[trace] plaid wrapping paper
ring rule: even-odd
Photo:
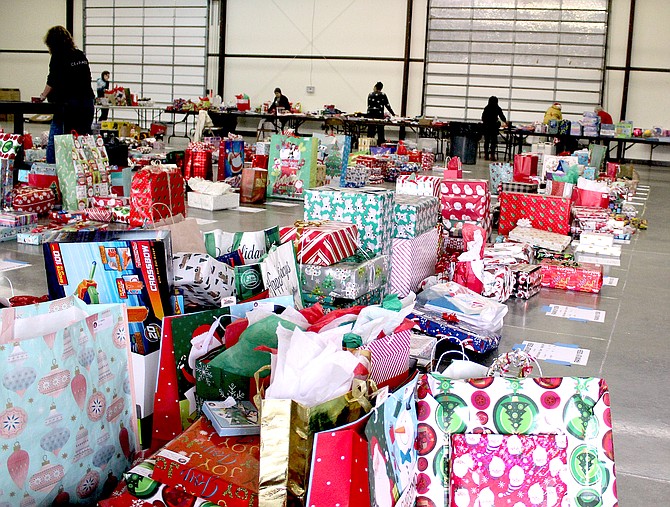
[[[395,218],[394,237],[408,239],[416,237],[436,226],[439,215],[439,200],[431,196],[422,196],[402,195],[395,196]]]
[[[440,176],[425,175],[413,173],[409,175],[400,175],[396,180],[396,194],[402,194],[440,197],[440,187],[442,180]]]
[[[148,222],[154,222],[168,216],[174,216],[180,213],[186,216],[184,179],[181,173],[176,167],[164,166],[148,166],[136,173],[131,184],[131,194],[130,198],[131,204],[129,223],[133,226],[142,226]]]
[[[498,193],[507,192],[517,192],[526,193],[537,194],[539,185],[536,183],[512,182],[502,182],[499,188]]]
[[[360,248],[370,252],[374,255],[390,255],[391,251],[393,231],[394,203],[394,191],[373,187],[365,187],[358,189],[346,189],[324,186],[306,190],[304,198],[304,220],[330,220],[347,222],[355,224],[358,228],[360,240]]]
[[[362,348],[371,352],[371,367],[370,378],[378,384],[382,383],[408,371],[409,367],[410,346],[411,338],[411,329],[406,329],[394,333],[388,336],[381,337],[374,340]]]
[[[498,232],[505,235],[509,233],[517,224],[520,219],[525,218],[530,220],[533,228],[561,234],[569,234],[570,228],[570,212],[571,204],[570,199],[561,197],[520,193],[516,192],[504,192],[499,195],[500,209],[500,218]]]
[[[512,296],[521,299],[529,299],[540,291],[542,277],[541,268],[539,265],[527,264],[518,264],[511,266],[511,268],[514,279],[514,286],[512,292]]]
[[[379,256],[372,258],[367,258],[358,255],[331,266],[325,266],[301,264],[299,269],[300,275],[301,291],[303,295],[308,294],[319,296],[329,296],[335,298],[355,299],[382,286],[387,283],[389,260],[388,256]]]
[[[298,222],[293,226],[280,228],[280,240],[282,244],[292,240],[295,246],[298,263],[323,266],[329,266],[355,254],[357,250],[358,238],[358,229],[354,224],[343,222],[327,221]]]
[[[490,194],[487,180],[476,180],[444,179],[441,184],[441,211],[443,219],[452,220],[476,220],[484,218],[489,214],[490,208]]]
[[[597,264],[579,263],[571,261],[564,261],[545,259],[540,262],[542,278],[541,285],[545,287],[584,292],[599,293],[602,286],[603,280],[603,273],[602,266]]]
[[[570,236],[553,233],[537,229],[518,226],[509,232],[509,238],[514,241],[525,243],[535,247],[545,248],[557,252],[561,252],[570,245],[571,241]]]
[[[433,229],[415,238],[409,239],[393,239],[391,262],[391,293],[397,293],[400,297],[404,297],[410,292],[416,292],[421,281],[434,274],[437,261],[437,257],[439,233],[437,229]]]
[[[513,169],[512,165],[508,163],[491,163],[489,166],[489,189],[491,194],[498,194],[500,186],[503,183],[512,182]]]

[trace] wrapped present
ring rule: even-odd
[[[572,213],[577,222],[580,229],[584,231],[596,231],[607,230],[611,214],[608,209],[601,208],[583,207],[573,206]]]
[[[45,215],[51,211],[55,203],[55,197],[53,191],[48,188],[43,188],[28,186],[22,186],[20,187],[15,187],[11,195],[12,206],[15,210],[32,213],[39,215]]]
[[[259,455],[259,436],[220,437],[207,419],[201,417],[183,433],[170,442],[154,456],[155,464],[152,476],[153,480],[173,488],[181,489],[192,496],[204,498],[213,503],[222,503],[231,507],[246,507],[258,505]]]
[[[192,177],[199,177],[208,180],[212,180],[213,174],[213,147],[207,143],[198,142],[196,143],[190,143],[185,152],[183,167],[183,179],[187,180]]]
[[[235,290],[234,271],[231,267],[206,254],[188,253],[179,252],[174,255],[173,260],[174,286],[184,291],[184,299],[188,303],[204,306],[220,306],[221,298],[233,295]]]
[[[518,264],[510,267],[514,278],[514,286],[512,292],[512,296],[521,299],[528,299],[536,294],[540,291],[542,276],[540,265],[528,264]]]
[[[359,254],[330,266],[312,265],[304,264],[300,266],[300,274],[301,288],[304,294],[310,294],[318,296],[326,295],[335,298],[356,299],[386,284],[389,261],[388,256],[379,256],[371,258]]]
[[[365,186],[371,174],[371,169],[363,165],[355,164],[357,165],[350,165],[343,171],[342,176],[341,186],[347,188],[359,188]]]
[[[439,231],[434,228],[414,238],[406,239],[394,238],[393,243],[391,261],[391,291],[403,297],[412,292],[416,292],[421,281],[434,274],[437,261]]]
[[[111,208],[119,206],[127,206],[131,203],[129,197],[127,197],[112,195],[114,196],[102,197],[92,197],[90,203],[92,207],[102,207]]]
[[[305,191],[316,186],[318,145],[320,141],[313,137],[290,137],[279,135],[273,135],[272,138],[269,158],[267,196],[277,196],[302,199]]]
[[[384,290],[383,286],[363,294],[357,298],[353,299],[327,295],[319,295],[307,293],[302,294],[306,306],[311,306],[317,303],[321,305],[326,313],[337,309],[348,308],[359,306],[369,306],[381,303]]]
[[[514,281],[514,277],[510,266],[502,264],[489,264],[485,263],[483,270],[483,286],[482,295],[502,303],[508,300],[513,295]]]
[[[241,175],[244,164],[245,157],[244,153],[245,143],[243,140],[237,140],[227,139],[219,144],[219,150],[218,167],[217,180],[219,181]],[[267,159],[264,166],[267,167]]]
[[[198,192],[187,192],[187,203],[189,207],[211,211],[229,209],[238,207],[240,203],[240,194],[231,191],[220,195],[211,195]]]
[[[266,196],[268,177],[268,173],[267,169],[256,167],[250,168],[243,168],[241,174],[239,198],[239,202],[243,204],[256,204],[265,202]]]
[[[491,236],[493,221],[491,214],[489,214],[482,218],[477,220],[447,220],[442,217],[441,224],[444,230],[450,236],[456,238],[462,238],[462,230],[465,223],[472,223],[483,228],[485,230],[487,239]]]
[[[58,226],[38,226],[29,229],[24,232],[19,232],[16,237],[17,243],[39,245],[50,240],[53,236],[57,234],[60,227]]]
[[[180,213],[186,215],[184,179],[177,166],[147,166],[136,173],[132,180],[130,200],[131,201],[130,224],[134,226],[142,226],[148,223],[152,223],[168,216],[174,216]]]
[[[533,250],[531,245],[520,242],[518,243],[510,241],[508,242],[496,243],[484,249],[484,256],[486,264],[500,264],[511,265],[531,263],[533,259]]]
[[[526,227],[517,226],[509,232],[508,236],[511,240],[523,243],[538,247],[545,248],[557,252],[561,252],[570,245],[571,241],[570,236],[548,232],[543,230]]]
[[[371,360],[370,378],[378,385],[380,385],[391,380],[408,371],[409,367],[409,357],[411,345],[411,329],[413,325],[411,321],[406,321],[389,335],[380,336],[361,348],[370,352]]]
[[[414,173],[409,175],[401,175],[396,180],[396,194],[404,194],[426,196],[440,197],[440,186],[442,178],[438,176],[416,174]]]
[[[505,192],[517,192],[537,194],[538,193],[539,183],[511,182],[503,182],[500,187],[500,193]]]
[[[430,196],[422,196],[402,195],[395,196],[395,220],[394,237],[406,239],[414,238],[435,227],[438,220],[440,209],[440,203],[437,198]]]
[[[0,227],[0,242],[11,241],[17,239],[18,234],[25,233],[29,232],[32,228],[32,225],[24,225],[26,226],[10,227]]]
[[[421,167],[423,171],[431,171],[435,163],[435,154],[431,152],[422,151],[420,157]]]
[[[568,458],[564,436],[556,435],[499,435],[468,433],[451,435],[450,456],[449,460],[451,505],[463,507],[474,507],[478,505],[493,505],[498,501],[509,497],[526,498],[533,505],[562,505],[568,493],[568,488],[558,470],[567,471]],[[545,490],[548,499],[545,504]]]
[[[602,266],[597,264],[578,263],[571,261],[564,261],[545,259],[540,262],[542,277],[542,286],[545,287],[584,292],[599,293],[602,286],[603,280],[603,273]]]
[[[35,167],[37,164],[33,164],[29,173],[27,182],[31,187],[48,189],[53,192],[56,204],[61,204],[62,199],[58,182],[58,177],[55,172],[55,165],[47,164],[39,164],[47,167],[45,172],[33,172]]]
[[[358,227],[360,242],[359,247],[375,255],[390,255],[393,235],[394,199],[394,191],[372,187],[365,187],[358,189],[345,189],[325,186],[307,190],[305,194],[304,205],[304,220],[330,220],[354,223]]]
[[[0,227],[16,227],[36,224],[38,221],[38,214],[34,212],[14,211],[5,211],[0,213]]]
[[[85,209],[85,215],[87,220],[90,220],[102,222],[112,222],[112,213],[110,209],[106,207],[93,207]]]
[[[444,179],[441,185],[441,210],[443,218],[449,220],[471,220],[473,221],[485,218],[489,214],[490,204],[490,194],[487,180],[474,180]]]
[[[507,163],[491,163],[489,166],[489,189],[491,194],[498,194],[499,189],[501,184],[511,182],[513,175],[513,168],[511,164]]]
[[[444,338],[453,343],[475,352],[480,353],[484,353],[497,348],[502,336],[497,332],[482,329],[466,323],[458,321],[452,318],[445,318],[444,314],[431,310],[419,305],[408,315],[408,319],[413,320],[415,330],[416,330],[439,339]]]
[[[570,222],[571,204],[570,199],[561,197],[510,192],[504,192],[499,195],[500,209],[500,218],[498,230],[499,234],[508,234],[518,223],[520,219],[529,219],[533,228],[566,235],[570,233]]]
[[[280,232],[280,243],[293,242],[297,253],[297,259],[300,264],[307,264],[325,266],[329,266],[355,254],[358,247],[359,236],[357,227],[353,223],[326,221],[298,221],[291,227],[281,227]]]
[[[534,257],[535,261],[538,262],[544,259],[550,259],[559,261],[564,262],[569,261],[573,261],[575,258],[574,254],[570,252],[566,252],[562,253],[553,251],[545,248],[535,246],[533,247]]]

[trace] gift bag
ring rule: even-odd
[[[14,159],[18,150],[21,148],[22,136],[15,134],[1,134],[0,139],[0,207],[4,208],[11,205],[11,194],[14,183]]]
[[[447,161],[443,176],[444,179],[458,179],[462,178],[462,164],[460,158],[456,156],[454,157],[450,157]]]
[[[173,265],[174,287],[183,290],[185,303],[208,307],[221,305],[221,298],[233,295],[235,291],[235,281],[234,268],[206,254],[180,252],[173,256]]]
[[[607,147],[603,145],[589,144],[589,154],[588,165],[596,168],[599,173],[603,165],[606,155]]]
[[[368,442],[364,435],[364,429],[369,418],[369,414],[350,424],[331,431],[315,433],[307,500],[306,505],[317,507],[330,507],[334,502],[342,507],[354,507],[371,505],[368,477]]]
[[[370,496],[375,499],[377,505],[392,506],[398,504],[401,496],[410,494],[414,483],[418,456],[415,444],[418,423],[415,399],[415,391],[418,377],[415,378],[377,404],[370,416],[365,432],[369,442],[369,455],[368,460]],[[414,505],[413,497],[409,503],[403,505]],[[416,495],[415,488],[412,496]]]
[[[200,143],[191,143],[185,151],[183,170],[183,176],[185,181],[192,177],[199,177],[208,180],[212,180],[213,170],[213,156],[211,146]]]
[[[302,309],[303,305],[297,263],[293,243],[289,242],[278,246],[274,246],[269,250],[267,255],[261,263],[262,269],[263,282],[268,291],[268,297],[275,297],[288,295],[293,297],[296,308]]]
[[[121,304],[87,305],[73,296],[40,304],[7,309],[0,311],[0,360],[3,365],[3,380],[0,391],[3,401],[0,417],[0,434],[6,447],[2,455],[5,472],[0,479],[1,495],[12,505],[50,505],[61,502],[93,505],[111,480],[118,481],[131,464],[133,455],[138,449],[134,400],[129,392],[129,341],[126,308]]]
[[[242,175],[244,163],[244,146],[245,144],[243,140],[235,140],[227,139],[222,141],[219,147],[219,156],[217,180],[221,181],[227,178],[231,178]]]
[[[302,199],[304,191],[315,186],[317,173],[317,156],[319,140],[313,137],[290,137],[279,135],[273,135],[269,157],[267,196],[279,196]]]
[[[184,178],[176,166],[168,165],[153,165],[144,168],[134,174],[131,184],[130,201],[131,199],[130,224],[135,227],[143,226],[147,223],[152,223],[166,217],[174,216],[180,213],[185,216],[185,191]]]
[[[325,165],[325,181],[320,184],[331,185],[336,185],[341,179],[341,175],[347,168],[347,164],[351,148],[351,137],[346,135],[328,135],[320,133],[316,133],[312,135],[319,140],[317,163]]]
[[[266,198],[266,194],[268,173],[267,169],[256,167],[250,168],[243,168],[241,173],[240,190],[240,204],[257,204],[264,203]],[[267,160],[265,165],[267,167]]]
[[[514,158],[513,175],[513,181],[522,182],[530,182],[531,176],[537,176],[538,160],[538,156],[535,154],[515,154]]]
[[[205,254],[207,252],[204,243],[203,235],[195,218],[185,218],[180,214],[155,223],[154,228],[158,230],[169,230],[171,234],[171,245],[173,253],[180,253],[184,252]]]
[[[489,189],[491,194],[498,194],[498,189],[502,183],[508,183],[512,182],[513,176],[513,168],[511,164],[507,163],[491,163],[489,166]]]
[[[233,233],[217,229],[204,233],[206,250],[209,255],[213,257],[218,257],[241,249],[245,263],[251,263],[260,261],[261,257],[274,245],[280,245],[280,239],[279,230],[276,226],[262,231],[238,232]]]

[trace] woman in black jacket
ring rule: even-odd
[[[485,160],[497,161],[497,154],[496,154],[499,131],[501,124],[498,120],[499,118],[503,123],[507,121],[502,110],[498,104],[498,98],[492,95],[489,99],[488,104],[484,109],[482,115],[484,142]]]
[[[62,26],[54,26],[47,31],[44,41],[51,55],[49,66],[49,72],[44,90],[40,95],[41,102],[46,99],[50,102],[61,106],[53,116],[49,137],[49,143],[47,149],[47,163],[55,163],[55,156],[53,140],[54,136],[74,130],[79,134],[90,134],[94,115],[94,95],[91,84],[91,74],[88,60],[82,51],[77,49],[71,35],[67,29]]]
[[[277,87],[274,91],[275,97],[271,105],[269,106],[268,111],[269,114],[276,113],[278,108],[283,108],[284,112],[290,112],[290,104],[288,98],[282,94],[281,89]]]

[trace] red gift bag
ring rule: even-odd
[[[137,172],[133,178],[131,184],[130,200],[131,204],[130,217],[130,225],[135,227],[142,226],[148,222],[155,222],[167,216],[174,216],[180,213],[186,215],[185,203],[184,178],[178,169],[174,166],[151,165],[144,168]]]
[[[201,149],[189,148],[185,150],[183,170],[183,176],[185,180],[187,180],[192,177],[199,177],[208,180],[212,180],[213,170],[213,162],[212,151],[209,149]]]
[[[462,179],[462,165],[460,159],[456,156],[448,159],[446,167],[443,176],[444,179]]]
[[[343,507],[352,507],[372,505],[370,497],[368,466],[368,443],[362,434],[369,415],[362,418],[355,422],[337,429],[316,433],[314,439],[307,505],[315,507],[322,507],[336,505]]]
[[[587,190],[575,187],[572,194],[572,198],[575,206],[605,208],[609,208],[609,194],[605,192],[601,192],[592,190]]]
[[[537,176],[538,160],[538,156],[535,154],[517,154],[514,156],[513,175],[513,181],[529,183],[531,176]]]

